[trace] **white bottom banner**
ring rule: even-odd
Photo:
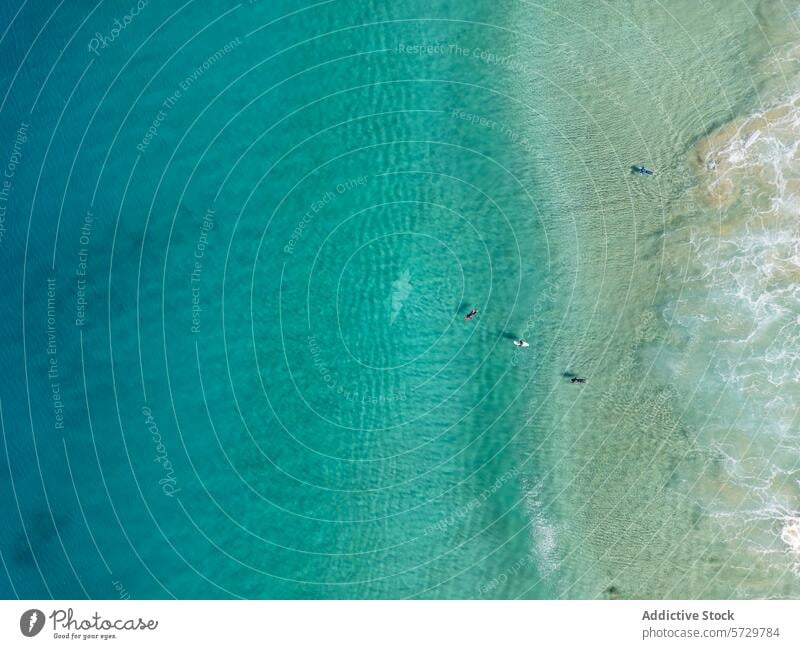
[[[558,602],[550,601],[402,601],[332,602],[245,601],[8,601],[0,602],[0,647],[91,646],[98,642],[117,647],[189,647],[191,642],[203,647],[225,642],[225,647],[306,647],[389,648],[424,647],[497,649],[507,647],[644,647],[651,646],[800,647],[800,603],[792,601],[677,602],[649,601]]]

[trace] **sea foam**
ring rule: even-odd
[[[701,139],[689,159],[697,178],[692,211],[678,216],[667,236],[667,249],[673,251],[668,270],[671,282],[679,282],[676,299],[664,307],[664,318],[684,333],[677,339],[690,341],[690,346],[674,351],[686,354],[678,376],[671,376],[692,400],[693,426],[699,446],[720,459],[721,473],[702,476],[694,493],[719,527],[714,534],[778,571],[798,568],[800,561],[800,437],[798,430],[800,391],[800,233],[797,215],[800,202],[800,91],[768,107],[732,121]]]

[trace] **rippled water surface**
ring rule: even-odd
[[[798,435],[798,138],[800,126],[800,12],[796,2],[402,2],[149,3],[41,8],[3,3],[1,153],[8,183],[1,187],[5,372],[0,383],[4,447],[0,500],[11,521],[0,530],[0,595],[27,597],[479,598],[796,597],[800,591],[800,439]],[[651,178],[633,172],[636,164],[656,171]]]

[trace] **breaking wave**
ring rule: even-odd
[[[730,122],[698,142],[690,160],[698,179],[692,203],[695,208],[677,218],[668,235],[667,249],[674,251],[668,265],[669,284],[680,287],[680,296],[666,305],[662,313],[680,344],[664,351],[670,361],[668,370],[691,403],[698,445],[715,457],[715,466],[699,481],[694,495],[719,526],[716,534],[773,570],[797,570],[800,565],[800,433],[798,429],[800,398],[800,159],[800,92],[766,109]],[[732,556],[727,567],[744,570],[752,569]]]

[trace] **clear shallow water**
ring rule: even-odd
[[[776,4],[628,8],[620,5],[402,3],[331,2],[305,7],[292,3],[146,5],[112,41],[111,30],[127,7],[103,7],[92,14],[62,7],[34,42],[46,19],[24,5],[1,45],[12,63],[4,68],[3,142],[16,161],[2,244],[7,337],[1,397],[7,471],[0,495],[13,520],[0,534],[4,596],[115,597],[121,588],[134,597],[715,597],[796,595],[797,492],[792,303],[795,236],[783,213],[791,210],[793,33]],[[630,174],[632,163],[656,168],[652,180]],[[732,177],[741,194],[719,197],[718,187]],[[754,323],[773,316],[763,338],[750,338]],[[737,300],[766,300],[762,311],[748,311]],[[590,377],[585,387],[567,384],[570,371]],[[735,336],[709,325],[722,313]],[[749,115],[784,105],[762,123]],[[523,353],[509,343],[516,336],[532,341]],[[462,320],[472,306],[481,309],[475,322]],[[87,49],[98,31],[107,45]]]

